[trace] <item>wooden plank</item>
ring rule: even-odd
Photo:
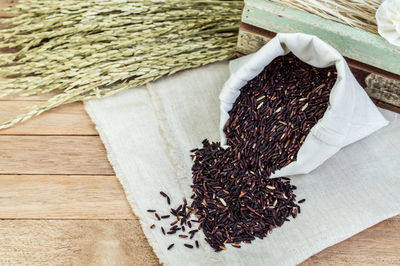
[[[237,52],[247,55],[255,52],[260,49],[260,48],[271,40],[277,34],[243,23],[241,23],[239,30],[237,46]]]
[[[237,49],[238,53],[243,54],[249,54],[255,52],[265,44],[276,35],[276,33],[244,23],[241,23],[239,30],[239,33],[237,45]],[[365,73],[372,73],[388,78],[388,79],[400,81],[400,75],[395,74],[378,68],[370,65],[365,64],[351,58],[345,57],[348,64],[353,70],[362,71]]]
[[[94,176],[40,175],[0,175],[0,219],[137,219],[133,214],[127,201],[121,186],[115,176]],[[400,221],[400,215],[390,219]]]
[[[158,260],[149,245],[143,233],[137,220],[27,220],[0,220],[0,264],[3,265],[159,265]]]
[[[125,197],[124,191],[115,176],[88,176],[54,175],[0,175],[0,219],[137,219],[133,214],[129,205]],[[400,215],[389,219],[400,221]]]
[[[390,44],[380,36],[362,30],[329,20],[327,20],[315,15],[283,5],[263,0],[246,0],[242,16],[242,22],[274,32],[301,32],[315,35],[327,42],[340,51],[343,55],[356,60],[385,70],[400,75],[400,48]]]
[[[400,113],[400,94],[398,88],[399,85],[394,86],[390,86],[387,84],[400,84],[400,79],[397,81],[400,76],[366,65],[354,60],[345,57],[346,60],[353,74],[362,87],[366,89],[366,91],[371,98],[375,102],[377,106]],[[274,33],[243,23],[242,23],[240,27],[239,32],[237,48],[238,56],[255,52],[276,35]],[[371,72],[376,73],[372,75],[375,77],[374,88],[372,89],[370,81],[367,88],[366,78]]]
[[[0,136],[0,174],[70,174],[81,175],[85,174],[90,175],[115,175],[107,159],[105,148],[98,136]]]
[[[0,176],[0,218],[35,219],[89,219],[97,218],[104,219],[116,219],[120,218],[130,220],[0,220],[0,264],[50,264],[54,265],[77,264],[92,264],[107,265],[112,264],[133,265],[158,265],[158,261],[143,234],[138,222],[131,213],[118,182],[114,176],[47,176],[36,175],[30,176],[22,175],[12,176]],[[5,167],[19,173],[69,173],[94,174],[98,172],[113,173],[111,169],[104,166],[107,162],[103,146],[97,137],[93,144],[92,138],[70,140],[74,137],[59,138],[39,137],[22,137],[0,136],[0,173],[5,165],[12,161],[13,167]],[[355,264],[398,263],[398,258],[394,262],[393,255],[400,247],[393,244],[393,239],[398,239],[400,216],[394,218],[326,250],[308,260],[306,264],[315,264],[350,263]],[[26,97],[8,96],[5,100],[37,101],[49,99],[49,95]],[[47,123],[41,121],[46,113],[38,118],[38,123]],[[56,127],[64,126],[64,121],[60,120]],[[21,130],[19,134],[36,134]],[[10,151],[9,146],[18,146]],[[57,112],[57,108],[47,114]],[[83,121],[78,118],[77,125]],[[8,2],[1,0],[0,5]],[[96,153],[102,154],[96,158]],[[388,230],[382,232],[382,227]],[[16,151],[19,155],[12,154]]]
[[[255,52],[272,39],[276,34],[253,26],[243,23],[242,23],[239,29],[239,33],[237,47],[238,56],[245,54],[249,54]],[[360,68],[359,65],[360,63],[349,58],[345,58],[350,67],[353,74],[362,87],[365,88],[366,86],[365,79],[371,72],[366,72],[364,68]]]
[[[326,249],[320,253],[313,256],[301,265],[305,266],[308,265],[398,265],[400,260],[400,220],[391,220],[389,221],[385,221],[356,235],[349,239]]]
[[[0,220],[0,264],[60,265],[71,264],[120,265],[158,265],[158,260],[146,240],[137,220]],[[397,264],[399,260],[400,240],[400,221],[385,221],[345,241],[333,246],[310,258],[303,265],[340,265],[345,264],[354,265],[377,264],[382,265]]]
[[[125,196],[123,189],[115,176],[97,176],[45,175],[0,175],[0,219],[137,219],[133,214]]]
[[[8,13],[2,10],[2,9],[13,6],[19,1],[17,0],[1,0],[0,3],[0,18],[6,18],[13,17],[13,15],[11,15]]]
[[[0,130],[0,135],[20,135],[18,134],[27,135],[98,135],[94,125],[85,111],[82,102],[77,102],[75,103],[69,104],[55,108],[50,112],[45,112],[39,116],[34,117],[24,122],[18,124],[8,129]],[[6,120],[15,118],[17,115],[25,112],[27,108],[33,105],[39,105],[43,103],[43,101],[2,101],[0,104],[0,112],[1,122],[5,122]]]
[[[383,101],[389,104],[400,107],[400,81],[396,81],[388,79],[384,77],[375,74],[371,74],[367,77],[366,82],[368,85],[366,89],[367,93],[377,100]]]
[[[398,106],[392,105],[382,101],[374,99],[375,98],[371,98],[371,99],[375,104],[376,105],[380,107],[391,111],[396,112],[400,114],[400,107]]]
[[[123,189],[115,176],[99,176],[57,175],[0,175],[0,219],[137,219],[133,214],[125,196]],[[400,215],[390,219],[400,221]]]
[[[17,0],[0,0],[0,9],[2,9],[13,6],[19,1]]]

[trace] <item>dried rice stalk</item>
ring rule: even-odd
[[[36,0],[21,3],[5,11],[20,15],[5,21],[14,25],[12,28],[0,30],[1,41],[0,48],[19,48],[19,52],[12,54],[3,54],[0,58],[0,77],[6,79],[0,81],[0,97],[12,94],[22,96],[36,95],[56,91],[57,95],[48,100],[45,104],[31,107],[26,113],[0,125],[0,129],[6,128],[60,105],[64,104],[113,94],[124,89],[142,85],[165,75],[169,75],[181,70],[195,67],[234,57],[242,2],[229,0],[92,0],[65,0],[61,1],[47,0]]]
[[[381,3],[381,0],[270,0],[270,1],[288,5],[295,8],[306,11],[313,14],[318,15],[324,18],[332,20],[358,28],[378,35],[375,15],[376,11]]]

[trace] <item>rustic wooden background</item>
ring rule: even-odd
[[[0,132],[0,264],[73,265],[158,265],[158,260],[146,240],[136,216],[132,213],[121,187],[106,157],[106,152],[95,128],[85,111],[82,103],[73,103],[53,110],[17,126]],[[400,257],[400,215],[381,223],[345,241],[327,249],[307,260],[303,265],[352,264],[398,264]],[[0,119],[4,121],[23,111],[26,106],[45,101],[51,95],[25,98],[11,97],[0,99]],[[0,8],[9,5],[12,1],[0,0]]]

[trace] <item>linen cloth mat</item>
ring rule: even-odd
[[[127,198],[134,212],[139,218],[147,238],[161,262],[167,265],[291,265],[299,263],[316,253],[357,233],[385,219],[400,214],[400,119],[398,114],[381,109],[381,111],[390,124],[364,139],[344,148],[310,174],[294,176],[291,181],[299,188],[295,191],[298,200],[306,197],[306,202],[301,205],[301,214],[274,231],[263,240],[257,239],[250,244],[242,244],[242,248],[238,249],[228,246],[226,251],[215,253],[204,240],[204,234],[199,234],[200,249],[189,250],[182,244],[189,242],[174,236],[165,236],[161,234],[159,224],[166,228],[169,221],[156,221],[152,214],[147,213],[146,209],[157,209],[160,214],[168,214],[169,207],[159,191],[163,191],[170,195],[173,207],[177,207],[183,197],[189,198],[191,194],[191,170],[192,162],[189,156],[189,150],[201,146],[201,141],[205,138],[214,141],[219,141],[219,103],[218,96],[223,84],[229,75],[228,62],[222,62],[178,73],[174,75],[140,87],[128,90],[107,98],[87,101],[84,106],[94,122],[105,145],[109,159],[126,193]],[[167,246],[175,242],[174,248],[168,251]],[[151,224],[156,224],[156,229],[150,229]]]

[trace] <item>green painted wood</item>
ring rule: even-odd
[[[242,22],[277,33],[282,32],[288,33],[301,32],[315,35],[327,42],[340,51],[342,55],[396,74],[400,75],[400,47],[392,45],[378,35],[367,32],[362,30],[329,20],[320,17],[315,15],[280,4],[275,3],[264,0],[246,0],[242,16]]]

